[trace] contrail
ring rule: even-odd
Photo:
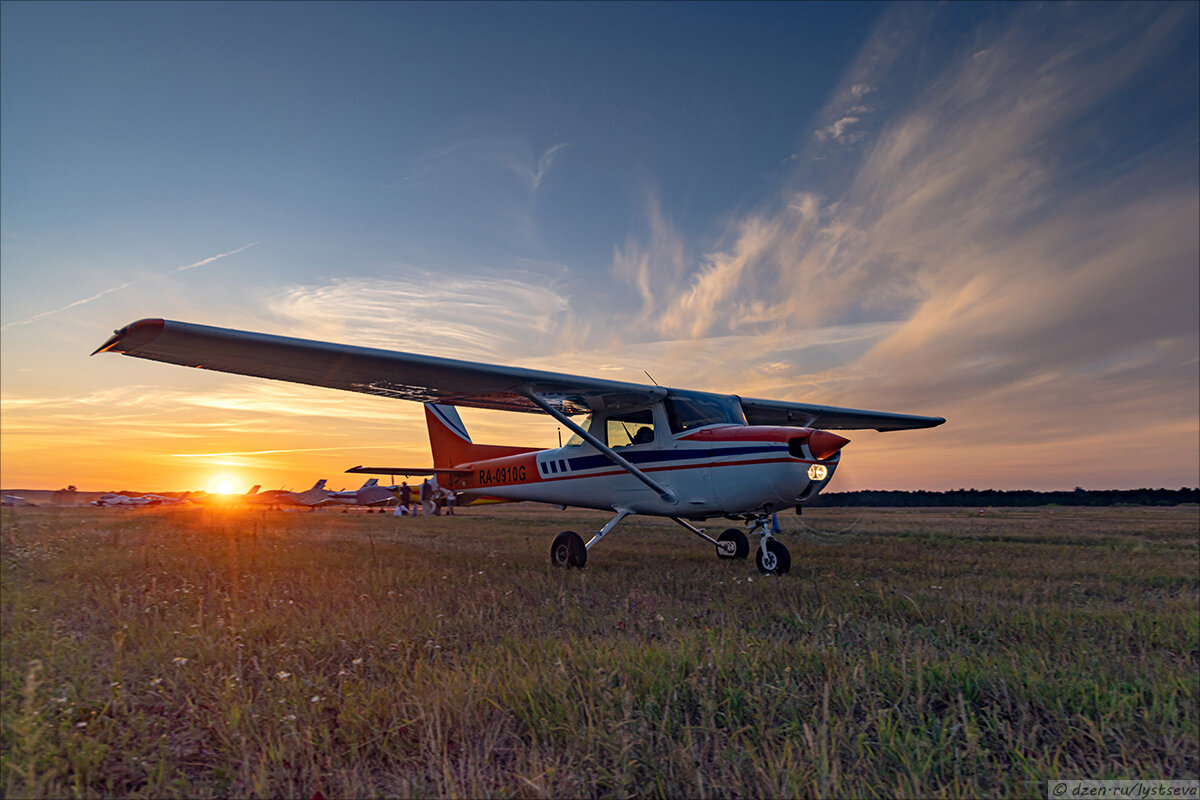
[[[238,451],[207,453],[180,453],[170,454],[171,457],[190,458],[203,458],[223,456],[242,456],[272,454],[310,452],[335,451],[346,451],[345,445],[335,447],[302,448],[292,449],[276,449],[253,451]],[[388,444],[386,445],[375,445],[355,446],[354,450],[386,448],[395,449],[396,445]]]
[[[106,295],[126,288],[145,279],[144,276],[113,287],[108,288],[90,297],[78,300],[59,308],[39,313],[23,320],[8,323],[0,326],[0,331],[6,330],[12,327],[30,324],[46,317],[93,301]],[[222,258],[239,253],[257,244],[257,240],[231,251],[206,258],[194,263],[178,267],[165,274],[173,274],[204,266]]]

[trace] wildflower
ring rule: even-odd
[[[316,703],[322,701],[324,698],[318,695],[315,695],[310,698],[310,703]]]
[[[179,656],[173,658],[173,663],[180,665],[184,665],[188,662],[188,658]]]
[[[157,686],[161,684],[163,680],[160,676],[150,680],[150,686]]]
[[[352,660],[352,664],[355,665],[359,665],[363,663],[363,657],[359,657]]]
[[[68,702],[68,698],[64,696],[53,699],[55,703],[62,704]]]
[[[296,715],[292,714],[288,714],[283,717],[284,722],[285,721],[294,721],[297,719]]]
[[[83,722],[76,723],[75,727],[81,729],[86,728],[89,724],[85,721],[81,721]]]
[[[291,677],[291,673],[284,671],[280,671],[276,673],[276,677],[280,680],[285,680]]]

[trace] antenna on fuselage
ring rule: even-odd
[[[657,386],[662,387],[653,377],[648,371],[644,369],[643,371],[652,382]]]

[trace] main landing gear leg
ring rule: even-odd
[[[756,553],[756,563],[760,573],[781,575],[786,574],[790,571],[790,553],[784,545],[774,538],[772,531],[771,519],[770,515],[762,515],[750,522],[748,527],[757,528],[762,537]]]
[[[718,559],[745,559],[749,551],[748,541],[744,533],[736,529],[727,529],[715,540],[702,530],[680,518],[672,517],[671,519],[682,526],[715,546]]]
[[[631,510],[616,507],[617,515],[600,530],[595,532],[592,538],[585,544],[579,534],[573,531],[564,531],[555,538],[551,548],[551,562],[553,566],[582,568],[586,566],[588,551],[619,524],[624,518],[632,514]]]

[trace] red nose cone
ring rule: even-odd
[[[849,443],[848,439],[826,431],[814,430],[809,438],[809,447],[816,459],[824,460],[834,455],[845,445]]]

